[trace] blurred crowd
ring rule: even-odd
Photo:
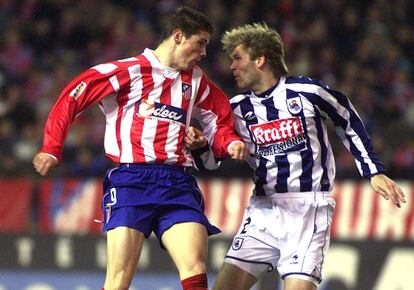
[[[229,96],[234,95],[237,91],[229,69],[229,58],[221,49],[220,37],[224,30],[246,23],[264,21],[279,31],[285,43],[287,62],[291,74],[308,76],[320,79],[350,97],[370,133],[379,156],[384,162],[390,177],[412,179],[414,170],[414,2],[410,0],[375,0],[357,1],[335,0],[239,0],[190,0],[186,1],[170,0],[146,1],[115,0],[111,1],[93,0],[1,0],[0,5],[0,176],[34,175],[30,160],[40,148],[43,128],[48,113],[63,87],[77,74],[94,65],[108,61],[138,55],[145,47],[155,48],[161,34],[160,25],[165,20],[165,16],[180,5],[187,5],[200,10],[210,16],[215,27],[215,32],[207,51],[208,55],[201,65],[212,79],[220,84]],[[74,176],[101,175],[109,164],[103,152],[104,119],[96,104],[79,116],[72,127],[65,146],[63,163],[56,174]],[[334,144],[338,178],[351,178],[359,176],[353,158],[336,137]],[[240,175],[245,174],[247,168],[227,161],[220,171]]]

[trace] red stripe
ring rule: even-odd
[[[177,145],[177,149],[176,149],[175,153],[178,157],[177,159],[177,163],[181,165],[181,164],[185,163],[187,159],[185,155],[183,154],[184,146],[184,140],[186,132],[184,127],[181,127],[179,133]],[[181,82],[187,84],[192,85],[192,80],[193,70],[192,70],[185,72],[181,73]],[[190,98],[188,101],[183,95],[181,91],[182,105],[182,109],[186,112],[187,112],[189,105]],[[191,87],[191,91],[195,88]],[[192,116],[186,116],[189,118]]]
[[[168,131],[170,126],[170,122],[159,120],[157,122],[156,137],[154,140],[154,150],[156,157],[156,163],[163,163],[167,158],[167,153],[165,149],[166,144],[168,135]],[[171,105],[171,85],[174,79],[166,78],[165,79],[162,86],[162,90],[160,98],[160,104],[166,104]]]
[[[243,221],[244,212],[246,207],[247,207],[249,198],[250,198],[250,185],[251,181],[249,180],[242,180],[242,189],[238,217],[239,224],[237,226],[232,232],[233,235],[236,234],[240,226]]]
[[[408,205],[406,202],[406,204],[402,204],[402,207],[407,206],[411,204],[409,212],[407,216],[406,222],[405,233],[403,238],[407,240],[414,240],[414,202],[411,201],[414,201],[414,183],[410,186],[411,191],[407,193],[405,193],[407,202],[408,200]]]
[[[357,224],[359,219],[360,211],[361,198],[362,194],[366,194],[363,192],[361,192],[361,184],[360,182],[356,182],[354,188],[353,203],[353,207],[351,216],[350,227],[350,233],[353,237],[355,235],[356,227]]]
[[[212,196],[210,188],[210,183],[208,179],[197,179],[197,182],[204,199],[204,212],[208,218],[211,214],[212,209],[213,210],[211,203],[212,203]]]
[[[335,213],[333,216],[333,218],[331,226],[331,239],[336,238],[337,234],[338,235],[337,229],[338,225],[337,227],[339,217],[339,213],[341,209],[341,195],[343,192],[343,184],[341,183],[337,183],[335,187],[335,191],[333,192],[332,196],[335,200],[336,205],[335,206]]]
[[[129,74],[127,69],[126,69],[122,71],[121,72],[117,77],[120,88],[117,99],[116,100],[118,104],[118,108],[116,124],[116,137],[118,146],[120,151],[119,156],[114,159],[110,158],[116,162],[120,162],[120,158],[122,155],[121,129],[122,118],[124,107],[126,104],[128,100],[128,95],[130,91],[130,78]],[[125,85],[128,83],[129,85]]]
[[[222,201],[220,211],[219,222],[220,228],[224,228],[226,224],[227,214],[228,213],[227,206],[228,201],[227,200],[229,195],[230,187],[231,180],[227,179],[223,181],[222,193],[222,197],[223,203]]]
[[[369,228],[368,234],[366,238],[369,239],[373,239],[377,237],[378,236],[377,229],[377,224],[379,208],[379,202],[382,197],[376,193],[375,192],[373,200],[372,213],[371,219],[372,221]]]
[[[189,71],[187,71],[182,73],[181,76],[181,82],[189,85],[192,86],[192,78],[193,70]],[[187,100],[184,96],[184,94],[182,94],[182,109],[187,112],[190,100],[190,99]],[[192,90],[195,88],[191,87],[191,91]]]
[[[132,145],[132,150],[134,163],[145,163],[144,149],[142,146],[141,141],[145,119],[137,116],[138,107],[141,102],[145,102],[148,98],[149,94],[154,88],[154,81],[152,75],[152,67],[149,61],[144,56],[140,56],[141,63],[140,72],[142,76],[142,89],[141,100],[137,104],[134,109],[133,123],[131,130],[130,137]]]

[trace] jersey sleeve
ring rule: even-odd
[[[235,133],[232,113],[228,97],[226,96],[218,86],[213,83],[204,75],[200,87],[198,99],[194,111],[194,116],[200,123],[203,128],[203,131],[214,154],[218,158],[223,158],[228,157],[228,148],[231,143],[235,141],[239,141],[243,142],[241,138]]]
[[[320,87],[316,98],[315,102],[322,112],[323,115],[327,116],[333,121],[338,135],[341,139],[343,143],[353,156],[361,176],[366,177],[370,177],[379,173],[384,172],[384,166],[375,153],[370,137],[363,123],[356,110],[349,99],[346,96],[339,92],[328,88],[329,87]]]
[[[194,150],[191,151],[191,154],[195,163],[195,166],[198,171],[203,172],[215,170],[219,168],[221,164],[221,160],[215,157],[214,154],[209,145],[207,145],[203,148],[201,148]]]
[[[93,103],[98,102],[106,96],[116,93],[119,88],[120,84],[114,76],[123,72],[112,67],[111,64],[104,64],[86,70],[75,78],[64,88],[50,112],[45,125],[43,143],[41,151],[55,156],[60,162],[62,158],[63,145],[68,133],[69,128],[76,117],[78,115]]]

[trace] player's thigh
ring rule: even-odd
[[[232,264],[224,262],[220,270],[214,283],[213,290],[226,290],[230,289],[235,290],[246,290],[251,288],[257,281],[256,277],[251,274]]]
[[[288,278],[284,279],[284,290],[316,290],[317,288],[317,286],[313,283],[310,281],[295,278],[291,277],[286,277]]]
[[[118,227],[107,232],[107,275],[109,278],[114,277],[123,277],[130,278],[134,275],[141,251],[144,238],[144,234],[142,232],[126,227]]]
[[[193,222],[186,222],[182,223],[177,223],[164,232],[161,238],[163,244],[172,258],[180,273],[181,280],[190,276],[206,272],[206,268],[205,263],[207,255],[208,249],[207,232],[205,226],[199,223]]]

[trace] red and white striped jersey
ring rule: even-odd
[[[161,163],[193,166],[192,156],[184,145],[184,138],[191,119],[195,118],[199,121],[208,140],[216,156],[226,158],[228,145],[232,142],[241,139],[233,132],[233,121],[229,101],[222,91],[210,81],[204,72],[198,67],[182,72],[161,64],[150,49],[146,49],[142,54],[138,56],[97,65],[83,72],[66,86],[50,113],[46,123],[42,151],[61,159],[64,141],[67,135],[69,127],[77,115],[93,103],[98,102],[106,118],[106,125],[104,142],[106,155],[116,163]]]

